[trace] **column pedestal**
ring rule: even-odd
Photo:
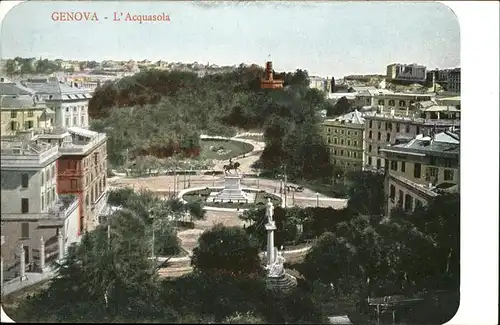
[[[274,222],[273,223],[269,223],[265,225],[265,227],[267,231],[267,265],[271,265],[275,260],[276,258],[275,254],[274,239],[274,232],[277,228]]]

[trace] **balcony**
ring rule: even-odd
[[[72,195],[59,195],[59,201],[46,212],[32,213],[8,213],[2,214],[2,221],[31,221],[34,219],[39,221],[41,223],[38,225],[51,226],[63,226],[66,219],[78,206],[79,204],[77,197]]]

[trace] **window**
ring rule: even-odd
[[[386,137],[386,141],[389,142],[390,142],[390,138],[391,134],[389,133],[387,133]]]
[[[341,141],[341,145],[344,145],[344,139],[339,140]]]
[[[22,198],[21,201],[21,207],[22,213],[28,213],[29,211],[29,199],[27,198]]]
[[[391,160],[390,165],[391,170],[397,171],[397,165],[398,165],[397,161],[392,161]]]
[[[344,130],[341,130],[341,134],[344,134]]]
[[[414,177],[417,178],[421,178],[421,164],[419,163],[415,163],[414,166]]]
[[[401,162],[401,171],[404,172],[405,172],[405,162],[403,162],[405,161]]]
[[[373,123],[372,122],[374,121],[370,120],[369,123],[369,128],[372,128],[373,127]]]
[[[416,134],[420,134],[420,126],[417,126],[416,129]]]
[[[347,131],[347,135],[350,135],[350,131]]]
[[[77,117],[75,117],[77,116],[73,117],[73,126],[76,126],[77,124]]]
[[[33,117],[34,115],[33,111],[28,111],[28,117]]]
[[[411,195],[407,194],[405,196],[404,206],[404,210],[407,211],[411,211],[413,207],[413,197]]]
[[[399,190],[398,195],[398,202],[397,202],[400,207],[403,205],[403,191],[401,190]]]
[[[55,201],[56,197],[55,188],[52,188],[51,192],[52,190],[52,196],[51,196],[53,201]]]
[[[337,144],[337,138],[334,138],[334,144]]]
[[[44,181],[44,177],[45,175],[43,171],[41,173],[41,186],[43,186],[45,182]]]
[[[73,108],[73,112],[77,112],[77,108],[75,105]]]
[[[378,169],[381,168],[381,159],[377,159],[377,161],[376,165]]]
[[[22,223],[21,226],[21,238],[29,238],[29,223]]]
[[[55,177],[55,165],[51,165],[53,166],[51,168],[53,177]]]
[[[45,196],[42,192],[41,199],[41,210],[43,211],[45,208]]]
[[[357,157],[357,153],[355,152],[352,153],[353,158],[356,158]]]
[[[407,125],[405,127],[405,132],[408,133],[410,132],[410,127],[411,126]]]
[[[400,130],[400,125],[398,122],[396,125],[396,132],[398,132],[399,134]]]
[[[349,140],[347,140],[347,145],[350,146],[351,145],[351,141]]]
[[[438,172],[438,168],[434,167],[427,167],[426,170],[426,181],[430,181],[433,182],[437,181]]]
[[[29,175],[27,174],[22,174],[21,177],[22,188],[28,188],[29,184]]]
[[[330,133],[331,132],[331,128],[327,128],[327,132]]]
[[[344,150],[340,150],[340,155],[343,156],[344,154]]]
[[[12,118],[17,118],[17,112],[15,111],[11,111],[11,115],[10,113],[11,117]]]
[[[415,199],[415,209],[419,209],[422,208],[423,204],[422,201],[421,201],[417,199]]]
[[[335,150],[333,151],[334,155],[337,155],[337,150]]]
[[[15,121],[11,121],[10,124],[10,128],[12,131],[16,131],[17,129],[17,122]]]
[[[454,177],[454,171],[452,170],[444,170],[444,180],[447,181],[453,181]]]
[[[85,119],[83,115],[81,117],[81,125],[84,126],[85,124]]]
[[[357,144],[358,144],[356,140],[353,141],[353,146],[357,146]]]
[[[406,102],[404,100],[400,100],[399,103],[399,107],[403,107],[406,106]]]
[[[370,165],[371,167],[372,163],[372,157],[368,157],[368,165]]]
[[[381,126],[381,122],[378,122],[378,127],[380,130]]]
[[[25,124],[25,128],[28,129],[34,128],[33,127],[33,121],[26,121]]]
[[[392,132],[392,123],[388,122],[386,124],[386,130],[391,130]]]
[[[335,129],[334,132],[337,133],[338,133],[338,129]]]
[[[331,143],[331,139],[329,136],[327,139],[327,143]]]
[[[394,201],[395,198],[395,194],[396,190],[394,185],[390,185],[390,197],[391,201]]]
[[[381,134],[379,131],[377,135],[378,140],[381,140]]]
[[[368,150],[368,152],[372,152],[372,145],[369,145]]]
[[[372,139],[372,131],[369,131],[369,139]]]
[[[452,160],[448,158],[445,158],[444,161],[444,166],[448,168],[451,167],[452,167]]]
[[[65,126],[70,126],[70,118],[67,117],[65,120]]]
[[[389,100],[389,106],[392,106],[390,107],[395,106],[395,100]]]
[[[65,110],[68,114],[69,111],[69,107],[66,107]]]
[[[378,105],[382,105],[383,107],[384,103],[384,100],[378,100]]]

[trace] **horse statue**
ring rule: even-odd
[[[233,163],[231,157],[229,160],[229,164],[223,166],[224,172],[227,176],[228,173],[231,174],[233,173],[230,171],[234,170],[237,173],[240,166],[240,163],[236,162]]]

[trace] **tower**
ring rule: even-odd
[[[273,74],[272,61],[267,61],[264,76],[264,78],[261,78],[261,88],[264,89],[282,89],[283,87],[283,80],[273,78]]]

